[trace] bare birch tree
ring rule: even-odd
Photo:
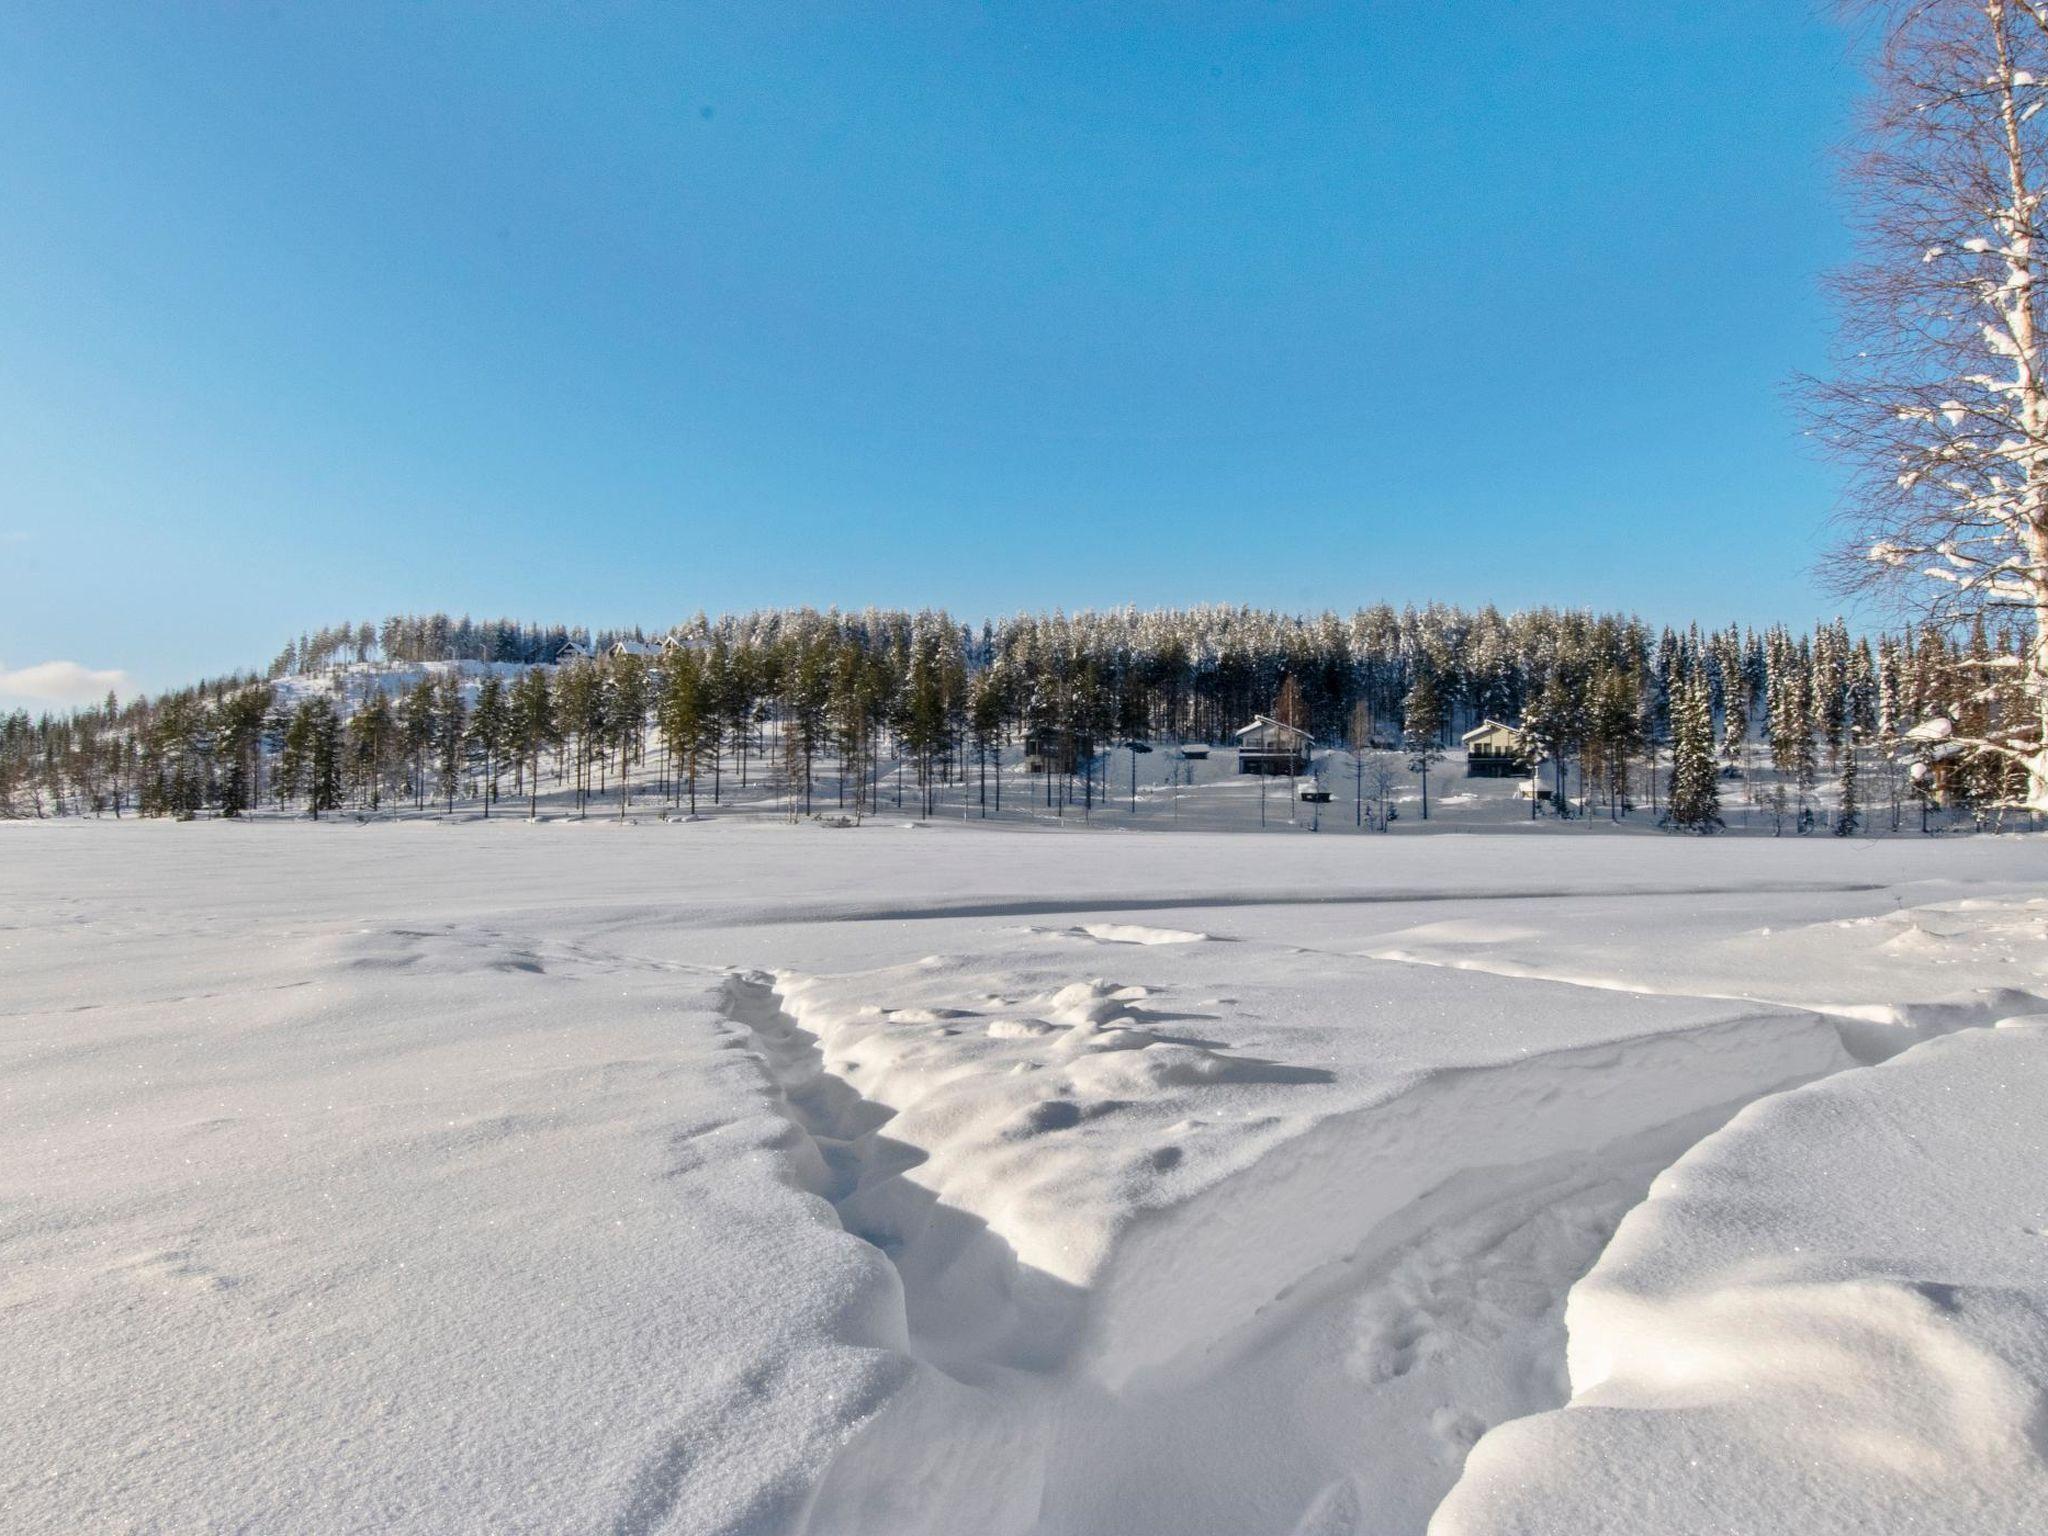
[[[1993,756],[2025,767],[2028,806],[2048,811],[2048,367],[2043,197],[2048,185],[2048,0],[1872,0],[1853,9],[1875,15],[1882,29],[1863,149],[1851,166],[1863,239],[1860,261],[1836,280],[1843,303],[1843,356],[1835,380],[1811,385],[1816,432],[1850,465],[1854,478],[1843,518],[1849,536],[1835,566],[1846,586],[1903,596],[1919,621],[1951,626],[1996,610],[2019,620],[2026,634],[1992,712],[1984,678],[1961,673],[1935,697],[1925,728],[1978,757]]]

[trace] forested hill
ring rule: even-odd
[[[334,805],[350,794],[372,803],[425,762],[430,737],[449,777],[473,782],[479,760],[516,761],[542,750],[590,755],[649,738],[689,755],[773,735],[804,753],[877,763],[885,754],[951,772],[970,754],[1052,734],[1067,743],[1222,739],[1257,713],[1277,714],[1329,743],[1437,741],[1487,717],[1515,725],[1561,758],[1624,765],[1673,739],[1674,704],[1695,688],[1718,743],[1767,737],[1793,771],[1850,738],[1894,742],[1937,713],[1960,734],[1995,734],[2001,713],[2019,715],[2016,631],[1856,636],[1839,620],[1812,630],[1650,626],[1633,616],[1547,609],[1520,611],[1380,607],[1303,617],[1229,606],[1024,615],[970,626],[944,613],[771,611],[690,620],[667,632],[620,631],[431,615],[332,625],[291,640],[266,670],[37,720],[20,711],[0,722],[0,814],[35,815],[124,806],[181,812],[243,809],[260,785]],[[307,792],[285,772],[294,720],[304,732],[332,734],[331,782]],[[2008,796],[2009,763],[1986,759],[1968,789],[1990,801]]]

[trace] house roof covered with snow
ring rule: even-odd
[[[1261,744],[1308,745],[1315,739],[1305,730],[1263,714],[1255,715],[1252,722],[1234,732],[1232,736],[1241,741],[1249,740]]]
[[[1468,747],[1479,742],[1517,742],[1520,734],[1518,727],[1508,725],[1488,717],[1477,726],[1463,734],[1460,741]]]

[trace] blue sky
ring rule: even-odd
[[[0,698],[67,686],[45,663],[119,671],[146,687],[265,661],[284,637],[320,622],[434,608],[602,625],[769,604],[945,605],[965,616],[1053,606],[1243,601],[1297,610],[1431,599],[1626,607],[1653,618],[1805,621],[1828,609],[1808,574],[1838,482],[1800,441],[1783,381],[1824,362],[1830,322],[1818,280],[1847,247],[1831,163],[1858,86],[1850,38],[1802,0],[1724,0],[1714,6],[1536,0],[1521,5],[892,3],[860,6],[13,6],[0,24]]]

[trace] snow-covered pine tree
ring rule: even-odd
[[[445,814],[452,815],[453,803],[461,782],[466,736],[466,712],[459,675],[450,672],[436,693],[433,717],[433,745],[437,792],[445,798]]]
[[[571,751],[578,816],[585,814],[589,789],[589,767],[596,751],[603,720],[603,695],[596,666],[588,661],[580,661],[561,668],[555,690],[559,729],[575,743]]]
[[[529,801],[529,818],[536,817],[541,753],[558,739],[553,693],[545,669],[536,667],[529,670],[516,681],[511,691],[508,709],[510,746],[517,754]]]
[[[273,691],[267,684],[246,686],[230,695],[221,705],[216,740],[217,759],[220,772],[219,802],[223,816],[236,817],[256,805],[260,797],[259,781],[264,723],[271,707]]]
[[[404,695],[398,710],[401,746],[410,764],[416,810],[423,809],[426,781],[426,763],[428,750],[434,740],[437,695],[431,678],[423,678]]]
[[[346,750],[348,777],[353,783],[362,803],[373,812],[380,806],[384,781],[398,735],[398,724],[382,689],[374,689],[348,720],[346,730]]]
[[[1673,760],[1668,822],[1674,829],[1707,834],[1722,827],[1710,689],[1703,672],[1695,671],[1676,686],[1672,694]]]
[[[483,786],[483,815],[488,818],[498,791],[498,779],[510,731],[509,709],[500,678],[489,674],[480,683],[475,706],[467,728],[468,746],[481,763]]]
[[[308,801],[315,818],[323,810],[338,810],[342,802],[342,724],[330,699],[323,694],[308,701],[313,715]]]
[[[1425,667],[1419,669],[1403,704],[1404,746],[1410,757],[1409,770],[1418,775],[1421,783],[1421,820],[1429,819],[1428,783],[1430,769],[1445,756],[1439,742],[1443,727],[1444,705],[1430,670]]]
[[[1861,799],[1859,751],[1859,733],[1853,730],[1846,737],[1841,755],[1838,805],[1833,827],[1834,835],[1846,837],[1855,835],[1863,828]]]
[[[1810,705],[1810,663],[1783,629],[1773,631],[1768,648],[1769,682],[1767,686],[1768,713],[1766,728],[1772,764],[1779,778],[1778,790],[1795,792],[1802,831],[1808,814],[1805,800],[1815,781],[1816,761]]]
[[[1566,762],[1572,742],[1578,710],[1562,671],[1554,668],[1528,703],[1519,730],[1522,752],[1533,764],[1548,756],[1553,765],[1553,805],[1560,818],[1570,816],[1570,804],[1566,791]]]

